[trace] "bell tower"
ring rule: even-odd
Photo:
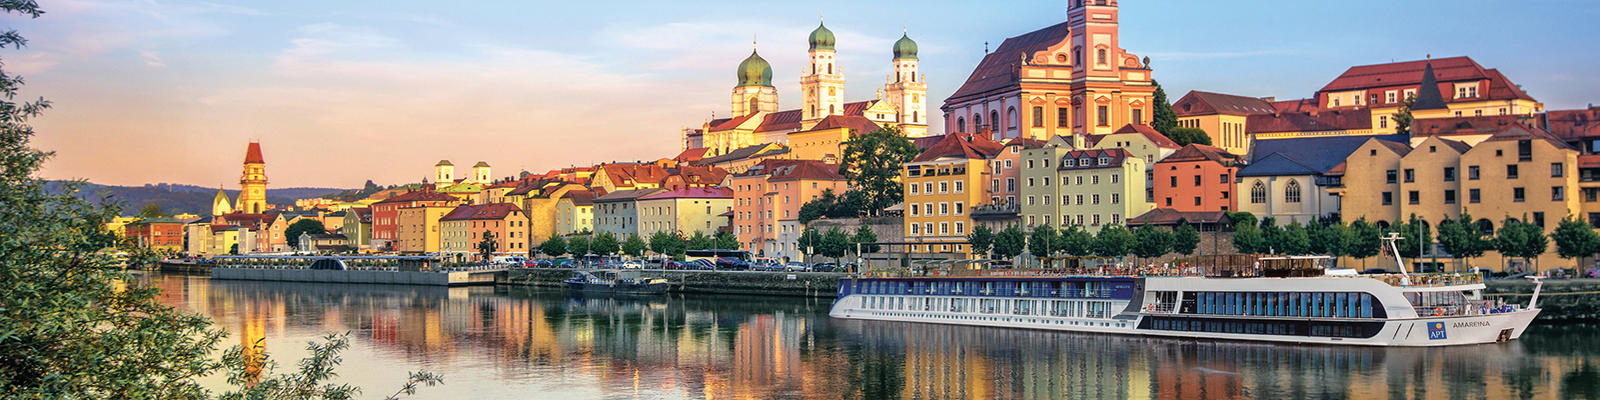
[[[735,117],[753,114],[760,112],[777,112],[778,102],[777,93],[771,82],[772,74],[772,69],[769,63],[765,60],[753,49],[751,55],[741,62],[736,72],[738,84],[732,91],[732,112]]]
[[[809,63],[801,80],[802,100],[802,129],[808,129],[829,115],[843,115],[844,80],[841,68],[836,64],[835,35],[821,23],[809,36]]]
[[[904,34],[893,46],[893,71],[888,77],[884,92],[886,101],[897,110],[897,121],[903,134],[909,137],[922,137],[927,135],[927,108],[926,101],[927,86],[918,70],[918,51],[917,44]]]
[[[265,162],[258,142],[249,142],[247,152],[243,165],[243,171],[240,181],[241,189],[233,211],[254,214],[265,212],[268,208],[265,198],[265,189],[268,182],[264,170]]]

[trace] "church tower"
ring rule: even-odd
[[[802,129],[809,129],[826,117],[832,115],[843,115],[844,80],[841,69],[836,64],[835,35],[821,23],[809,36],[809,50],[810,62],[801,80],[801,88],[803,97],[802,108]]]
[[[772,76],[772,69],[769,63],[761,57],[753,50],[751,55],[741,62],[737,71],[738,86],[733,89],[732,98],[732,106],[733,116],[743,116],[761,112],[776,112],[778,107],[777,93],[771,82]]]
[[[486,185],[490,183],[492,178],[491,169],[490,165],[485,162],[481,161],[472,167],[472,182],[483,185]]]
[[[455,181],[453,166],[453,164],[447,160],[440,160],[435,166],[435,177],[434,179],[436,188],[442,188],[449,185],[453,185]]]
[[[213,205],[212,216],[218,216],[232,213],[232,208],[230,200],[222,189],[220,187],[213,200]]]
[[[243,165],[243,172],[240,180],[241,190],[238,196],[234,210],[238,212],[256,214],[264,212],[269,208],[265,198],[265,192],[268,181],[264,171],[265,164],[259,144],[255,142],[250,142],[247,148],[247,152]]]
[[[893,71],[888,77],[885,87],[885,99],[897,112],[897,121],[903,134],[908,137],[923,137],[927,135],[927,110],[926,101],[927,86],[918,70],[918,45],[904,34],[893,46]]]

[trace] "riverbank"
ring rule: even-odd
[[[842,273],[741,271],[701,271],[645,270],[643,274],[653,277],[661,277],[669,280],[669,292],[680,293],[759,295],[810,297],[835,297],[839,280],[847,275]],[[553,287],[565,287],[562,281],[573,276],[573,269],[515,269],[508,272],[498,284]]]
[[[1537,305],[1543,309],[1536,321],[1540,322],[1571,323],[1591,323],[1600,319],[1600,280],[1590,279],[1577,279],[1573,280],[1546,280]],[[1534,289],[1535,285],[1531,280],[1491,280],[1486,282],[1485,298],[1502,299],[1509,303],[1526,304]]]

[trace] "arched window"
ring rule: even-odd
[[[983,129],[983,125],[982,118],[981,114],[977,115],[974,115],[973,126],[973,131],[968,133],[977,133]]]
[[[919,120],[919,111],[913,111],[912,118],[912,123],[917,123]]]
[[[834,115],[836,111],[835,105],[831,104],[829,106],[829,115]]]
[[[1081,68],[1082,64],[1082,47],[1074,47],[1073,52],[1073,66]]]
[[[1479,231],[1484,235],[1492,235],[1494,232],[1494,228],[1493,224],[1490,220],[1486,219],[1480,219],[1476,221],[1476,225]]]
[[[1104,49],[1097,49],[1097,64],[1102,65],[1107,65],[1107,51]]]
[[[1251,189],[1251,202],[1254,204],[1262,204],[1266,203],[1267,191],[1266,186],[1261,181],[1256,180]]]
[[[1036,127],[1043,127],[1044,119],[1044,114],[1043,107],[1039,106],[1032,107],[1031,122],[1031,126]]]
[[[1015,129],[1019,124],[1019,116],[1014,106],[1008,108],[1007,123],[1007,129]]]
[[[1297,180],[1290,180],[1285,186],[1284,192],[1285,202],[1290,203],[1301,203],[1301,188]]]
[[[956,132],[966,132],[965,120],[961,117],[958,117],[956,123],[957,128]]]
[[[990,131],[998,131],[1000,128],[1000,114],[996,111],[991,111],[989,116],[990,120]]]
[[[746,115],[747,114],[752,114],[757,111],[759,102],[758,98],[753,97],[748,100],[749,103]]]
[[[828,74],[833,74],[833,65],[832,63],[828,63]]]

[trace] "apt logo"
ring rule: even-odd
[[[1446,328],[1444,322],[1428,322],[1427,324],[1429,340],[1442,340],[1447,338]]]

